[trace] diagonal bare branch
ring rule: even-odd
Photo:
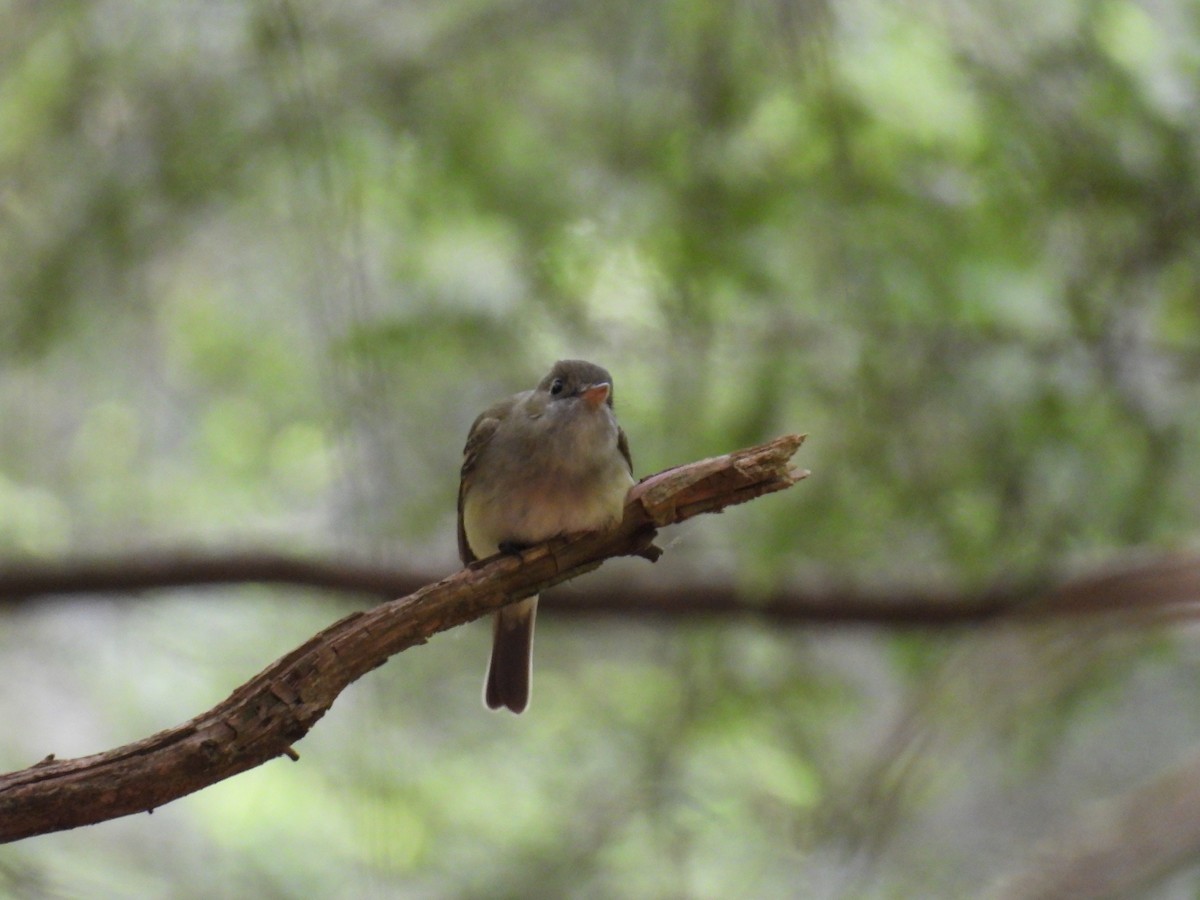
[[[297,759],[291,745],[305,736],[347,686],[400,651],[424,642],[434,634],[479,617],[499,607],[598,567],[606,558],[633,554],[653,559],[661,552],[652,543],[657,528],[791,486],[809,473],[793,469],[789,463],[804,437],[789,434],[760,446],[675,468],[644,480],[630,492],[622,523],[612,532],[557,539],[512,556],[497,556],[398,599],[346,616],[263,670],[215,707],[178,726],[108,752],[71,760],[47,759],[31,768],[0,776],[0,842],[64,830],[154,808],[285,754]]]

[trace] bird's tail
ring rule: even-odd
[[[527,706],[530,694],[533,637],[538,599],[536,595],[500,609],[494,618],[493,645],[485,687],[484,699],[489,709],[505,707],[515,713],[521,713]]]

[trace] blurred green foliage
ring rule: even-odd
[[[801,463],[815,473],[800,489],[667,536],[669,557],[652,572],[616,562],[609,578],[735,582],[751,596],[790,583],[977,586],[1091,564],[1128,550],[1194,541],[1200,495],[1200,16],[1189,2],[951,3],[498,2],[20,2],[0,3],[0,546],[4,558],[246,544],[331,551],[451,570],[458,453],[473,415],[501,395],[530,386],[557,357],[590,357],[610,368],[638,474],[795,430],[810,432]],[[754,623],[555,623],[543,621],[532,713],[517,721],[482,715],[475,700],[486,651],[482,626],[405,655],[352,690],[301,748],[302,764],[274,763],[143,818],[30,841],[0,857],[0,890],[19,896],[963,896],[987,882],[1046,823],[1046,796],[1060,815],[1165,761],[1197,737],[1193,643],[1134,631],[1093,639],[1050,629],[949,639],[780,632]],[[26,608],[0,618],[0,667],[8,686],[0,764],[89,753],[188,718],[339,613],[327,600],[249,589],[126,606],[103,599]]]

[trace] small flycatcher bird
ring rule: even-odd
[[[602,530],[615,526],[622,519],[625,496],[633,483],[632,464],[626,436],[617,424],[613,410],[612,376],[600,366],[581,360],[559,360],[536,387],[496,403],[474,421],[465,446],[458,499],[458,546],[464,565],[502,551],[510,553],[563,534]],[[530,692],[532,651],[537,595],[502,608],[495,616],[492,651],[485,686],[484,700],[490,709],[505,707],[517,714],[526,708]]]

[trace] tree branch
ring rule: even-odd
[[[618,615],[625,619],[632,617],[762,616],[781,623],[886,627],[959,628],[1000,620],[1028,622],[1074,616],[1126,614],[1146,619],[1192,614],[1200,599],[1200,557],[1179,553],[1149,558],[1063,581],[1001,582],[976,592],[921,586],[890,586],[885,590],[866,590],[849,586],[794,586],[752,599],[730,584],[676,582],[664,587],[623,584],[619,590],[590,584],[574,585],[569,595],[546,594],[541,605],[561,615]],[[0,603],[13,606],[39,597],[103,593],[134,593],[158,589],[252,583],[282,584],[386,597],[409,594],[439,579],[437,572],[328,559],[309,559],[263,551],[210,554],[142,554],[99,560],[0,563]]]
[[[657,528],[787,488],[809,473],[792,469],[789,462],[804,438],[792,434],[753,448],[675,468],[643,480],[630,493],[622,523],[613,531],[554,540],[515,555],[494,557],[397,600],[343,618],[262,671],[217,706],[183,724],[106,753],[61,762],[49,757],[31,768],[0,776],[0,842],[90,824],[156,807],[282,755],[297,758],[291,745],[305,736],[348,685],[404,649],[425,642],[431,635],[482,616],[497,608],[598,567],[607,558],[629,554],[655,559],[661,553],[652,543]]]

